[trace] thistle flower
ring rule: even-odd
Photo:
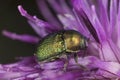
[[[63,0],[37,0],[37,3],[41,13],[42,13],[46,20],[46,21],[39,19],[35,16],[32,16],[27,13],[27,11],[23,9],[21,5],[18,6],[18,10],[20,11],[21,15],[27,18],[28,22],[38,35],[39,36],[33,36],[26,34],[20,35],[4,30],[3,30],[2,34],[12,39],[19,40],[25,42],[33,43],[37,44],[43,37],[52,32],[62,30],[68,30],[72,29],[78,31],[89,39],[89,41],[88,48],[85,50],[87,55],[83,57],[79,56],[78,60],[79,64],[85,66],[86,70],[82,69],[80,66],[76,65],[76,64],[72,57],[69,59],[69,63],[66,71],[65,73],[62,69],[64,64],[64,60],[58,59],[60,60],[55,60],[55,61],[42,64],[38,64],[38,63],[33,55],[32,57],[21,58],[20,61],[12,64],[0,65],[0,79],[24,80],[28,79],[33,80],[33,79],[38,80],[78,80],[76,79],[83,80],[95,80],[93,79],[102,80],[118,80],[120,77],[120,39],[119,41],[120,35],[119,31],[120,29],[120,1],[118,0],[73,0],[69,1]],[[53,10],[55,14],[52,14],[52,13],[47,4],[52,7]],[[68,1],[70,4],[69,6],[67,3]],[[77,53],[80,54],[82,53]]]

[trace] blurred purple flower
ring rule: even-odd
[[[34,36],[26,34],[20,35],[4,30],[3,31],[3,35],[4,35],[12,39],[19,40],[25,42],[33,43],[37,44],[43,37],[52,32],[62,30],[67,30],[72,29],[78,31],[90,39],[89,43],[88,48],[86,51],[87,55],[84,57],[80,57],[79,55],[79,64],[80,64],[86,67],[86,70],[81,69],[74,61],[73,58],[70,58],[68,67],[65,73],[62,69],[65,61],[60,59],[53,62],[46,63],[42,64],[38,64],[35,58],[36,57],[33,57],[21,58],[20,61],[12,64],[0,65],[0,79],[24,80],[34,80],[32,79],[39,80],[91,80],[118,80],[120,77],[120,24],[120,1],[118,0],[71,0],[71,2],[66,0],[37,0],[37,3],[39,7],[40,11],[43,15],[45,17],[46,21],[39,19],[35,16],[32,16],[28,14],[26,10],[24,10],[20,4],[18,7],[19,12],[20,11],[21,15],[27,18],[28,22],[38,35],[39,36]],[[47,4],[52,7],[56,15],[52,14],[52,13]]]

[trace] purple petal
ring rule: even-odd
[[[110,24],[114,29],[115,23],[116,25],[116,20],[117,8],[117,1],[110,1]]]
[[[76,19],[76,23],[78,27],[78,31],[81,33],[83,33],[87,38],[91,37],[87,35],[89,34],[90,34],[90,33],[84,25],[83,26],[80,20],[78,15],[77,14],[75,9],[73,9],[74,16]]]
[[[68,13],[72,15],[73,14],[71,9],[68,5],[65,0],[59,0],[61,8],[62,8],[65,13]]]
[[[97,62],[96,65],[97,66],[101,69],[96,73],[102,75],[105,77],[112,78],[116,77],[120,77],[120,64],[116,62]]]
[[[65,14],[63,15],[58,15],[59,20],[61,21],[63,25],[65,30],[74,29],[75,30],[79,30],[77,29],[78,27],[77,22],[76,21],[74,17],[75,16],[73,16],[69,14]],[[73,24],[73,22],[74,22],[74,23]],[[66,23],[67,23],[67,24],[66,25]]]
[[[62,26],[59,22],[51,12],[46,3],[44,0],[37,0],[37,3],[40,10],[40,14],[41,12],[42,14],[46,19],[48,22],[52,23],[52,25],[57,26],[58,29],[63,27],[60,26]]]
[[[96,58],[96,57],[95,57],[90,56],[86,57],[80,60],[79,58],[79,62],[81,62],[79,64],[85,65],[92,69],[96,68],[100,69],[97,71],[97,74],[108,77],[109,78],[116,77],[114,76],[120,77],[120,64],[116,62],[108,62],[102,61]],[[102,73],[103,74],[99,73],[102,72],[106,73],[106,75]],[[111,75],[111,77],[109,76],[107,75]]]
[[[103,5],[104,0],[102,3],[102,0],[98,0],[97,3],[99,5],[96,5],[95,9],[96,7],[96,12],[99,20],[101,24],[107,33],[110,33],[111,28],[110,30],[111,26],[109,24],[109,17],[108,19],[109,15],[108,17],[109,14],[107,14],[107,11]],[[110,36],[111,36],[111,34],[107,34]],[[105,6],[105,3],[104,4]],[[106,3],[106,5],[107,5],[107,4]],[[103,12],[104,12],[104,13],[103,14]],[[107,27],[106,28],[106,26],[107,26]]]
[[[112,33],[117,33],[115,31],[117,30],[114,30],[116,27],[117,20],[116,22],[117,18],[117,1],[110,1],[110,24],[111,26],[109,30],[111,30],[109,32],[110,36]]]
[[[108,61],[115,61],[120,62],[120,57],[119,59],[120,55],[119,52],[120,52],[119,48],[110,40],[107,41],[101,44],[100,48],[99,49],[99,55],[101,60]],[[109,55],[109,56],[108,57],[108,55]]]
[[[64,61],[62,60],[57,60],[57,61],[45,63],[44,64],[40,64],[41,68],[47,70],[58,69],[62,69],[64,65]]]
[[[65,72],[61,70],[63,69],[58,69],[56,70],[55,68],[60,68],[60,66],[62,67],[61,63],[62,64],[64,64],[58,61],[52,62],[51,62],[43,64],[43,69],[45,70],[41,70],[41,68],[37,63],[35,57],[33,57],[21,58],[21,61],[13,64],[1,65],[0,68],[0,79],[38,79],[47,80],[47,79],[51,80],[55,80],[58,79],[56,80],[63,79],[61,80],[67,79],[71,80],[78,79],[95,79],[94,75],[98,76],[97,75],[101,76],[99,75],[103,75],[99,73],[103,71],[110,72],[105,75],[107,77],[108,77],[107,75],[112,73],[113,74],[118,75],[116,76],[120,76],[119,71],[120,73],[120,64],[119,64],[115,62],[105,62],[101,61],[95,57],[91,56],[90,56],[83,58],[79,58],[79,64],[83,65],[90,69],[97,68],[101,69],[98,72],[97,70],[97,74],[94,72],[81,70],[79,66],[77,65],[76,64],[72,58],[69,62],[70,63],[68,69],[70,69]],[[97,77],[97,79],[103,79],[103,77]],[[71,65],[72,67],[72,65],[77,67],[70,68]],[[51,67],[51,65],[52,67],[53,65],[54,69]],[[115,76],[113,75],[112,75],[110,76]]]
[[[90,19],[87,15],[86,13],[84,13],[84,11],[82,9],[76,10],[77,14],[79,15],[79,17],[83,25],[87,25],[85,27],[87,27],[95,39],[96,39],[97,42],[99,42],[100,39],[100,42],[102,42],[106,40],[106,34],[103,27],[102,27],[101,23],[99,21],[98,17],[97,16],[96,12],[95,12],[95,6],[91,6],[92,9],[92,11],[91,11],[93,15],[92,16]],[[97,38],[97,37],[99,37]],[[98,38],[99,38],[99,39]]]
[[[34,66],[37,66],[37,64],[34,57],[28,57],[26,58],[22,58],[22,60],[18,62],[13,64],[1,65],[0,72],[0,79],[13,79],[11,80],[16,79],[30,79],[31,77],[31,79],[39,77],[41,75],[39,74],[41,71],[41,69]]]
[[[28,14],[26,10],[23,9],[21,5],[19,5],[18,8],[19,12],[20,10],[21,15],[27,18],[28,20],[28,22],[39,36],[43,37],[47,35],[49,33],[55,31],[60,29],[58,28],[57,27],[52,25],[47,22],[43,21],[39,19],[35,16],[32,16]]]
[[[89,1],[85,0],[71,0],[71,2],[74,8],[78,10],[78,11],[81,10],[81,7],[90,19],[92,14],[91,12],[91,9],[88,3],[87,2]]]
[[[120,25],[119,27],[120,23],[120,5],[118,7],[118,14],[116,15],[117,19],[116,17],[117,21],[116,19],[116,24],[113,31],[112,35],[112,39],[116,45],[120,48]],[[120,0],[119,3],[120,4]]]
[[[88,18],[84,11],[82,9],[79,11],[76,10],[76,12],[80,20],[82,25],[88,29],[91,34],[98,43],[100,42],[99,38],[101,37],[97,35],[100,34],[97,32],[91,22]],[[99,34],[97,34],[97,33],[98,33]]]
[[[95,6],[92,6],[92,15],[93,13],[92,17],[93,21],[90,22],[93,24],[93,25],[96,31],[98,36],[101,43],[105,41],[106,41],[107,36],[106,35],[105,31],[99,20],[95,11]]]
[[[14,40],[17,40],[29,43],[31,43],[35,44],[39,42],[40,38],[30,35],[26,34],[19,35],[15,33],[10,32],[6,30],[3,30],[2,33],[3,35],[10,38]]]
[[[59,13],[58,17],[61,22],[63,25],[65,30],[75,30],[81,33],[82,35],[83,33],[85,37],[89,37],[90,34],[84,26],[83,28],[83,26],[80,22],[79,24],[79,20],[80,19],[76,18],[76,16],[69,14],[64,14],[60,15]]]
[[[88,54],[84,57],[80,57],[82,56],[80,54],[78,60],[78,64],[77,64],[72,56],[70,57],[68,67],[67,65],[66,72],[63,71],[65,60],[61,59],[49,62],[44,63],[40,62],[37,61],[35,57],[21,58],[21,61],[14,63],[15,64],[0,65],[0,79],[24,80],[32,80],[36,79],[41,80],[76,80],[74,79],[83,80],[91,80],[95,79],[104,80],[106,79],[111,80],[109,79],[115,80],[120,77],[120,36],[119,38],[120,33],[119,29],[120,21],[119,16],[120,18],[120,1],[110,1],[98,0],[94,2],[91,0],[72,0],[73,9],[66,4],[64,0],[47,0],[49,1],[41,0],[37,0],[39,8],[41,12],[44,16],[48,22],[46,22],[34,16],[29,15],[26,10],[23,9],[22,6],[18,6],[18,8],[22,16],[26,17],[28,20],[28,22],[40,37],[43,37],[52,32],[58,31],[63,29],[67,30],[71,29],[76,30],[83,34],[85,36],[89,38],[89,35],[93,35],[90,37],[90,41],[88,47],[85,51]],[[11,38],[12,39],[20,40],[26,42],[33,43],[37,43],[41,39],[37,37],[24,34],[25,35],[20,35],[6,31],[2,31],[4,35]],[[56,14],[56,16],[53,14],[49,8],[49,5]],[[61,26],[63,25],[64,27]]]
[[[29,21],[28,22],[32,27],[35,31],[40,37],[45,37],[47,34],[48,36],[48,34],[44,28],[41,28],[35,25],[37,24],[33,23],[35,22]]]
[[[65,1],[65,0],[48,0],[49,3],[57,14],[58,14],[71,13],[72,15],[72,13],[71,9],[70,9]],[[57,2],[59,1],[59,3]]]
[[[117,61],[115,56],[112,50],[111,49],[111,48],[108,42],[106,42],[102,44],[99,49],[99,55],[101,60],[108,61],[113,61],[111,60]],[[107,56],[108,54],[109,52],[109,56]]]

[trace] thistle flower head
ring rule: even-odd
[[[27,13],[27,11],[23,9],[24,8],[20,5],[19,4],[18,9],[22,16],[26,18],[28,22],[35,31],[38,36],[34,36],[26,34],[19,35],[8,31],[7,30],[3,30],[3,35],[4,35],[12,39],[13,39],[36,44],[44,37],[49,34],[56,31],[65,30],[75,30],[79,32],[86,37],[89,38],[88,47],[85,51],[87,55],[83,57],[81,56],[82,52],[78,53],[80,55],[78,59],[78,64],[82,65],[86,67],[86,70],[85,70],[76,64],[73,58],[74,57],[70,57],[68,66],[66,72],[62,71],[64,64],[65,60],[61,59],[46,63],[42,64],[38,64],[37,60],[36,62],[36,57],[31,57],[21,58],[20,61],[12,64],[0,65],[0,79],[4,79],[21,80],[29,79],[34,80],[32,79],[41,80],[77,80],[75,79],[84,80],[95,80],[93,79],[101,80],[105,80],[109,79],[114,80],[118,80],[120,77],[120,42],[119,38],[120,38],[119,34],[120,26],[120,1],[118,0],[95,0],[97,1],[91,0],[73,0],[69,1],[65,0],[37,0],[37,4],[41,13],[42,13],[46,21],[40,19]],[[55,14],[52,13],[48,6],[49,5],[53,10]]]

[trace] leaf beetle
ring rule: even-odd
[[[37,49],[36,54],[38,61],[39,62],[48,62],[55,59],[55,58],[59,58],[63,55],[67,55],[65,56],[73,54],[74,56],[75,61],[77,62],[77,52],[79,52],[81,50],[86,50],[87,46],[87,42],[88,42],[87,38],[85,37],[77,31],[73,30],[63,30],[53,33],[50,34],[44,37],[40,42]],[[67,64],[66,62],[65,67]]]

